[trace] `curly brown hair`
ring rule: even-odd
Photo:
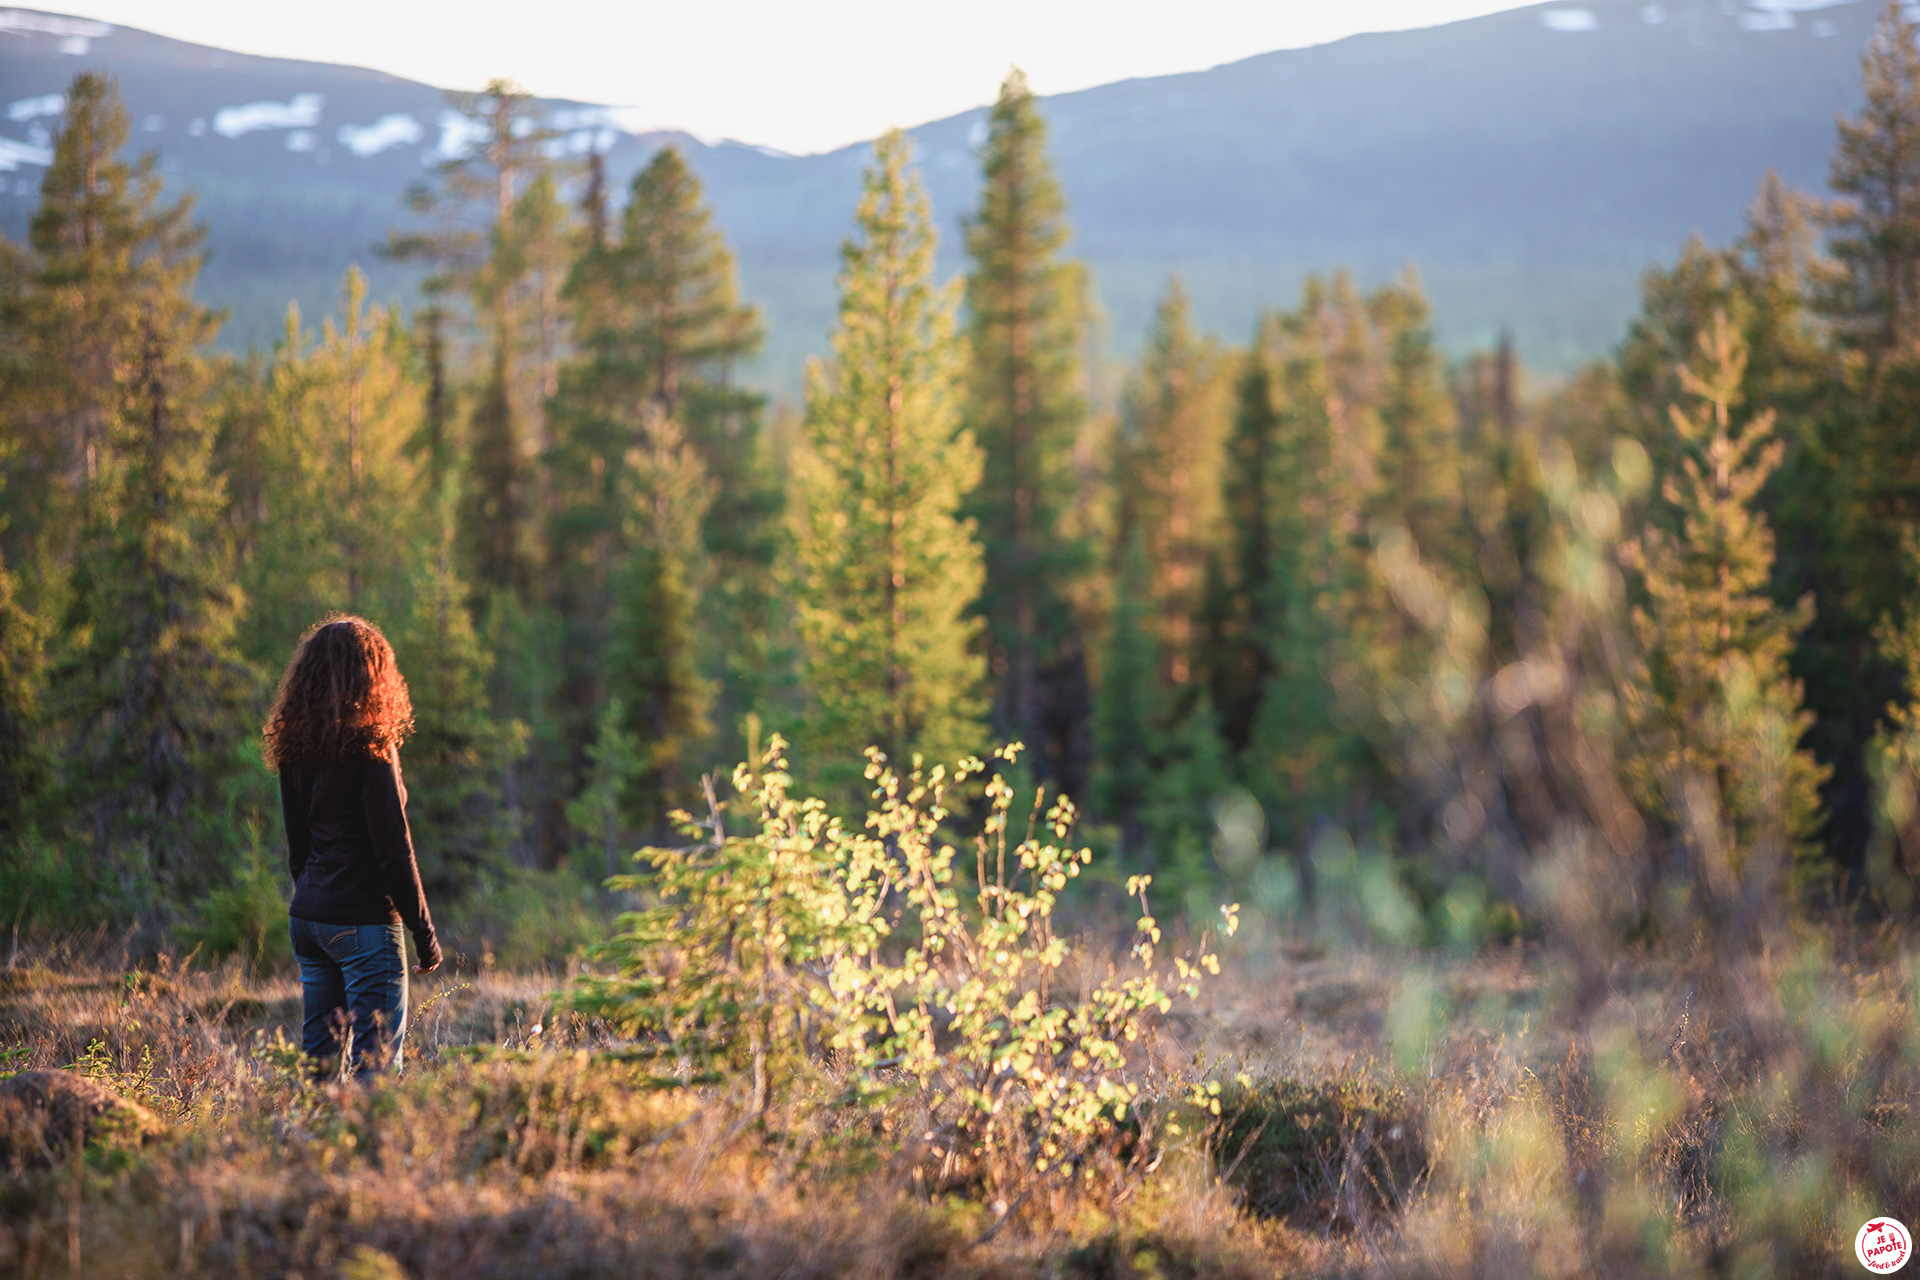
[[[358,757],[391,757],[413,729],[413,710],[405,680],[399,670],[390,644],[377,627],[358,616],[334,614],[313,625],[302,637],[281,681],[264,729],[265,755],[270,768],[293,763],[341,761]]]

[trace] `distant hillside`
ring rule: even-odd
[[[1543,5],[1459,23],[1263,55],[1203,72],[1126,81],[1044,101],[1082,255],[1092,265],[1117,352],[1133,347],[1168,272],[1185,275],[1202,321],[1238,341],[1263,306],[1290,301],[1303,274],[1347,264],[1371,281],[1416,264],[1436,301],[1443,338],[1455,351],[1486,343],[1510,326],[1530,364],[1560,370],[1611,348],[1634,307],[1638,276],[1696,231],[1717,242],[1731,236],[1767,168],[1808,189],[1822,188],[1836,115],[1857,108],[1860,55],[1880,8],[1866,0],[1596,0]],[[330,307],[349,261],[366,266],[379,294],[404,295],[411,279],[369,253],[398,215],[399,193],[462,134],[438,89],[369,70],[227,53],[126,28],[23,10],[0,10],[0,232],[24,234],[61,88],[83,67],[114,72],[135,117],[137,145],[158,149],[170,183],[197,192],[213,248],[201,295],[232,310],[228,345],[268,344],[279,330],[289,297],[312,316]],[[836,250],[850,223],[865,146],[810,157],[621,128],[621,113],[550,101],[550,117],[576,151],[599,138],[620,183],[667,140],[685,148],[740,255],[744,292],[765,307],[772,337],[756,375],[772,390],[790,394],[832,319]],[[943,266],[958,269],[958,221],[974,200],[981,109],[914,129],[927,182],[943,225]]]

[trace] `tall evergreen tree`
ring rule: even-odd
[[[1278,519],[1281,434],[1272,357],[1280,319],[1270,316],[1263,318],[1235,382],[1235,403],[1222,478],[1224,541],[1209,562],[1206,610],[1209,679],[1214,703],[1221,711],[1223,732],[1233,752],[1244,751],[1250,742],[1258,705],[1271,669],[1269,609],[1276,570],[1276,523]]]
[[[711,734],[712,685],[699,671],[696,655],[697,604],[705,573],[698,535],[710,486],[698,455],[672,420],[655,412],[646,426],[645,444],[633,452],[629,485],[629,515],[623,541],[628,549],[614,572],[611,629],[605,663],[605,685],[619,713],[602,717],[597,753],[603,762],[622,771],[616,786],[621,811],[633,829],[654,840],[668,835],[668,813],[693,801],[698,748]]]
[[[111,447],[121,391],[145,344],[132,298],[176,289],[191,274],[199,235],[191,223],[191,199],[165,203],[154,154],[129,163],[119,156],[130,140],[130,121],[111,77],[85,72],[74,79],[30,229],[31,260],[8,257],[9,299],[17,326],[4,415],[14,446],[5,460],[9,501],[16,515],[0,538],[0,545],[31,608],[47,616],[60,608],[60,581],[74,560],[77,532],[87,521]]]
[[[1458,424],[1431,329],[1431,309],[1416,280],[1410,280],[1378,290],[1369,301],[1372,322],[1380,331],[1382,378],[1378,394],[1381,432],[1376,509],[1405,524],[1424,561],[1462,578],[1469,572],[1470,551],[1463,495]]]
[[[433,544],[432,500],[408,450],[424,412],[424,390],[415,377],[405,332],[384,308],[366,305],[366,281],[356,267],[343,282],[341,314],[325,319],[317,342],[301,331],[295,311],[270,372],[258,465],[264,478],[241,578],[250,603],[241,631],[247,655],[269,668],[283,661],[295,639],[315,620],[331,611],[362,613],[387,626],[407,616],[411,575]]]
[[[810,370],[804,450],[795,462],[799,631],[809,708],[800,736],[808,759],[843,793],[860,778],[863,748],[875,744],[898,762],[917,754],[945,762],[982,749],[981,662],[969,650],[977,626],[963,617],[982,580],[981,552],[958,508],[980,474],[979,451],[959,423],[952,303],[934,279],[934,237],[925,195],[907,165],[910,142],[897,130],[879,140],[856,217],[858,237],[843,246],[839,325],[832,338],[832,365]]]
[[[1367,392],[1384,381],[1355,366],[1354,349],[1365,348],[1365,305],[1343,277],[1332,282],[1308,281],[1299,308],[1274,318],[1263,331],[1256,356],[1268,371],[1258,383],[1265,403],[1242,406],[1255,411],[1238,445],[1252,457],[1258,445],[1257,490],[1246,477],[1229,479],[1228,502],[1261,513],[1262,528],[1237,534],[1236,576],[1242,669],[1261,673],[1246,703],[1233,709],[1245,733],[1240,774],[1265,805],[1274,835],[1302,850],[1317,825],[1330,821],[1362,826],[1378,793],[1368,789],[1350,687],[1338,679],[1351,649],[1344,631],[1354,616],[1352,594],[1364,555],[1363,524],[1377,423]]]
[[[1755,414],[1734,434],[1733,407],[1738,403],[1746,358],[1744,343],[1723,312],[1699,337],[1696,355],[1680,376],[1696,406],[1669,410],[1681,466],[1663,485],[1665,498],[1679,512],[1679,536],[1652,528],[1628,549],[1647,601],[1634,611],[1634,626],[1649,662],[1649,678],[1627,710],[1644,746],[1630,763],[1645,802],[1688,835],[1704,887],[1718,898],[1731,887],[1728,875],[1766,874],[1765,856],[1783,860],[1804,851],[1816,825],[1821,769],[1798,743],[1811,721],[1785,663],[1794,638],[1809,620],[1811,600],[1790,612],[1778,612],[1766,594],[1773,556],[1772,534],[1753,502],[1782,456],[1770,412]],[[1699,804],[1710,803],[1717,809],[1702,821]]]
[[[513,365],[506,351],[496,344],[468,426],[468,448],[457,521],[466,569],[483,601],[490,592],[523,601],[530,589],[533,567],[526,552],[527,496],[521,430],[514,406]]]
[[[969,348],[964,421],[984,454],[983,480],[966,507],[979,529],[985,553],[986,585],[979,602],[995,687],[995,733],[1025,740],[1036,778],[1070,792],[1080,790],[1086,770],[1086,671],[1081,624],[1070,604],[1074,585],[1091,568],[1091,549],[1069,524],[1079,489],[1073,451],[1086,411],[1079,363],[1084,315],[1082,267],[1062,257],[1069,233],[1062,194],[1045,151],[1045,127],[1025,78],[1018,70],[1005,81],[988,121],[980,208],[966,226],[971,265],[966,284]]]
[[[1142,533],[1136,528],[1118,562],[1093,714],[1095,762],[1091,800],[1096,813],[1120,826],[1122,853],[1138,862],[1147,850],[1149,838],[1143,813],[1161,766],[1168,696],[1163,681],[1160,647],[1153,616],[1151,570]]]
[[[46,779],[41,719],[43,637],[41,625],[19,602],[14,578],[0,562],[0,857],[25,832]]]
[[[777,606],[771,576],[779,541],[780,494],[760,427],[761,399],[732,385],[733,368],[757,349],[762,333],[758,313],[738,301],[733,257],[713,223],[697,179],[670,146],[636,174],[616,226],[586,240],[567,283],[577,353],[563,367],[554,406],[555,446],[548,463],[555,492],[549,534],[551,577],[567,627],[567,670],[562,698],[568,768],[578,786],[610,692],[605,682],[616,576],[629,554],[625,505],[632,493],[629,453],[649,450],[647,423],[670,417],[696,452],[710,486],[697,550],[711,572],[686,564],[673,571],[680,581],[703,580],[691,629],[698,665],[719,690],[715,714],[726,727],[768,700],[774,665],[770,644]]]
[[[63,778],[71,807],[86,815],[100,860],[113,862],[129,892],[149,883],[180,890],[214,868],[216,855],[229,842],[234,816],[221,812],[228,780],[237,772],[257,680],[239,658],[234,634],[241,601],[221,532],[222,493],[209,468],[210,436],[201,417],[205,377],[198,350],[213,334],[214,320],[188,294],[198,258],[187,253],[170,259],[155,282],[120,300],[140,341],[135,360],[116,375],[117,409],[104,434],[110,464],[83,533],[56,672],[56,706],[68,745]],[[140,246],[163,259],[174,245]]]
[[[439,163],[433,184],[418,184],[408,191],[407,206],[418,220],[409,230],[391,232],[382,252],[396,259],[426,263],[431,270],[422,287],[431,300],[463,296],[484,357],[466,449],[466,502],[461,511],[461,540],[466,575],[482,601],[494,593],[510,593],[521,605],[529,604],[540,557],[534,516],[541,506],[538,478],[526,463],[545,443],[545,401],[556,388],[562,336],[559,296],[569,231],[545,148],[555,135],[538,121],[532,98],[512,83],[496,79],[478,94],[451,94],[451,109],[477,124],[482,134],[472,147]]]
[[[1850,342],[1876,364],[1912,355],[1920,341],[1920,40],[1898,4],[1889,4],[1862,59],[1865,105],[1858,119],[1840,121],[1840,137],[1832,162],[1830,185],[1842,199],[1833,206],[1832,252],[1844,269],[1827,304]]]
[[[397,661],[406,676],[415,713],[415,731],[402,753],[410,793],[409,818],[426,888],[438,898],[454,898],[475,887],[477,878],[500,870],[517,835],[516,816],[504,803],[503,777],[525,747],[525,726],[496,717],[486,694],[494,658],[481,644],[470,619],[467,586],[458,578],[448,529],[409,572],[412,601],[408,612],[390,625]]]
[[[1116,486],[1119,491],[1118,549],[1123,555],[1137,532],[1148,564],[1149,610],[1162,654],[1159,677],[1170,686],[1189,687],[1197,663],[1195,631],[1207,555],[1219,516],[1222,459],[1229,416],[1220,356],[1213,343],[1193,333],[1190,301],[1178,277],[1168,282],[1140,359],[1123,394]]]

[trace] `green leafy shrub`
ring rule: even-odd
[[[679,815],[694,846],[642,851],[651,871],[610,881],[652,904],[620,918],[620,932],[598,953],[615,971],[586,977],[573,993],[576,1006],[638,1033],[688,1071],[696,1063],[752,1071],[755,1108],[767,1102],[771,1071],[829,1058],[864,1092],[911,1085],[925,1090],[936,1125],[934,1140],[985,1179],[1079,1167],[1083,1157],[1115,1135],[1139,1095],[1128,1053],[1178,993],[1193,997],[1203,973],[1219,971],[1211,953],[1160,963],[1161,929],[1146,906],[1150,877],[1134,877],[1126,888],[1142,905],[1128,965],[1097,979],[1061,980],[1070,947],[1052,928],[1056,897],[1092,858],[1067,844],[1076,816],[1070,801],[1036,795],[1023,838],[1011,838],[1014,787],[999,773],[985,780],[986,816],[968,861],[945,836],[950,791],[988,770],[979,758],[897,774],[878,750],[867,753],[875,803],[861,831],[850,830],[817,800],[793,800],[784,743],[776,737],[757,767],[740,765],[733,788],[754,817],[754,834],[729,837],[717,798],[704,823]],[[1011,767],[1020,748],[1008,747],[993,758]]]
[[[940,766],[898,777],[877,751],[868,753],[878,803],[858,868],[887,886],[898,886],[915,941],[895,963],[870,954],[845,965],[837,978],[852,1003],[856,998],[878,1033],[857,1042],[843,1031],[842,1042],[868,1069],[889,1061],[930,1089],[949,1138],[990,1180],[1031,1170],[1081,1169],[1084,1156],[1115,1139],[1140,1093],[1128,1056],[1155,1018],[1170,1011],[1174,994],[1195,997],[1203,973],[1219,973],[1218,958],[1206,952],[1159,964],[1162,933],[1146,901],[1150,876],[1131,877],[1126,892],[1141,903],[1128,967],[1071,984],[1060,979],[1070,949],[1052,926],[1057,896],[1091,859],[1090,851],[1068,845],[1077,814],[1064,795],[1043,812],[1044,792],[1036,793],[1023,838],[1011,842],[1013,787],[998,773],[986,781],[987,814],[969,868],[942,835],[948,790],[987,767],[977,759],[962,760],[950,778]],[[1010,765],[1021,748],[1010,745],[993,758]],[[1237,907],[1223,908],[1229,931],[1237,924]]]
[[[753,835],[728,836],[721,803],[708,788],[709,813],[704,823],[681,811],[673,816],[697,843],[678,849],[646,848],[637,855],[650,869],[608,880],[609,887],[639,895],[651,905],[619,916],[616,935],[595,953],[614,962],[613,974],[585,976],[573,993],[576,1006],[644,1037],[684,1075],[708,1067],[752,1069],[756,1110],[767,1102],[770,1073],[820,1045],[819,1034],[849,1012],[840,990],[821,973],[873,951],[889,931],[880,911],[885,888],[870,873],[870,842],[846,832],[819,800],[793,800],[784,741],[776,735],[756,767],[742,763],[732,778],[739,805],[753,816]]]

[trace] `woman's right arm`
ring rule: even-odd
[[[364,799],[368,828],[388,896],[414,940],[421,971],[432,971],[441,961],[441,951],[423,889],[405,811],[405,796],[397,759],[384,757],[367,762],[364,772],[365,784]]]
[[[311,845],[307,805],[292,781],[288,767],[281,766],[279,778],[288,848],[288,864],[291,879],[297,890],[300,879],[310,855]]]

